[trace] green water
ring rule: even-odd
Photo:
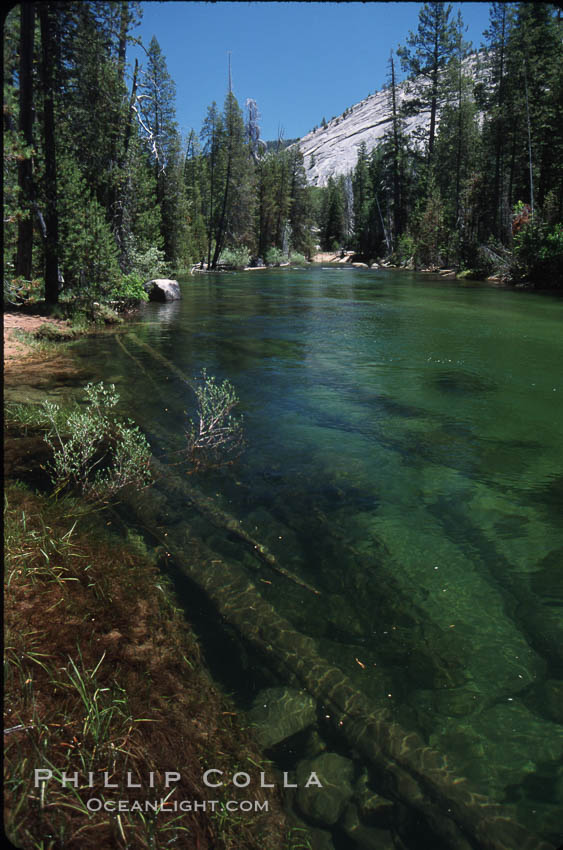
[[[237,464],[193,481],[267,545],[283,565],[321,591],[321,597],[305,594],[289,582],[276,582],[269,599],[298,630],[316,637],[321,653],[379,705],[385,701],[405,728],[416,729],[485,795],[517,806],[520,820],[555,843],[563,821],[563,521],[563,299],[440,280],[411,273],[311,268],[192,277],[182,282],[182,302],[147,306],[130,330],[192,377],[201,371],[233,381],[241,400],[247,446]],[[187,414],[193,411],[193,395],[183,382],[139,347],[126,331],[121,340],[157,383],[153,386],[110,336],[85,340],[77,351],[94,375],[117,384],[125,411],[140,422],[165,460],[174,461],[172,449],[181,445]],[[211,549],[245,563],[238,544],[202,521],[194,526]]]

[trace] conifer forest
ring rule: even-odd
[[[178,273],[196,264],[214,271],[222,265],[241,268],[260,258],[268,266],[292,257],[311,259],[317,250],[353,250],[366,261],[381,257],[416,266],[447,266],[484,276],[500,269],[508,281],[561,284],[563,241],[563,56],[560,9],[548,3],[493,3],[480,49],[465,41],[463,19],[444,2],[424,3],[416,30],[404,33],[404,43],[389,57],[387,87],[390,119],[382,143],[369,152],[361,146],[355,168],[349,175],[331,178],[323,188],[308,185],[299,144],[260,138],[259,105],[250,99],[241,105],[228,85],[209,106],[202,126],[182,136],[175,117],[175,86],[166,62],[156,37],[143,47],[144,61],[129,61],[141,8],[136,2],[24,2],[10,12],[5,22],[4,85],[4,284],[8,299],[34,289],[49,303],[77,295],[100,299],[139,296],[144,278],[162,267]],[[430,118],[417,134],[405,134],[405,117],[424,110]],[[412,81],[408,99],[399,106],[396,90],[401,71]]]

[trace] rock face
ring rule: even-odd
[[[249,717],[257,737],[261,745],[266,748],[274,746],[289,737],[303,730],[316,721],[316,705],[314,700],[307,692],[281,687],[273,687],[260,692],[255,700],[252,708],[249,713]]]
[[[297,803],[302,813],[314,822],[324,826],[332,826],[338,821],[347,803],[353,795],[352,783],[354,774],[354,766],[351,760],[332,752],[326,752],[314,759],[301,761],[297,767],[297,780],[300,786],[297,795]],[[322,786],[322,790],[316,785],[305,787],[308,778],[312,772],[316,774]]]
[[[392,116],[389,90],[381,90],[369,96],[347,110],[346,117],[340,116],[333,119],[326,126],[310,132],[297,143],[303,155],[308,184],[322,187],[326,186],[329,178],[348,174],[355,166],[360,145],[365,142],[368,153],[381,142],[386,131],[390,129]],[[404,121],[405,132],[410,136],[414,131],[428,128],[430,120],[430,111],[426,110]],[[483,75],[478,67],[477,54],[465,59],[465,71],[475,82],[483,80]],[[411,96],[408,92],[408,82],[404,81],[396,87],[398,109]]]
[[[168,302],[181,299],[179,284],[176,280],[168,279],[154,279],[147,281],[144,285],[144,290],[148,293],[150,301],[163,302]]]

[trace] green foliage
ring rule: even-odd
[[[563,226],[560,222],[550,226],[537,218],[526,224],[514,237],[513,260],[511,267],[511,277],[513,281],[529,281],[549,287],[563,288]]]
[[[406,263],[414,257],[416,252],[416,246],[415,241],[411,235],[407,233],[404,233],[399,236],[396,253],[399,263]]]
[[[166,277],[171,273],[168,265],[165,261],[165,256],[164,251],[155,246],[151,246],[145,250],[133,250],[131,257],[132,268],[131,271],[131,280],[132,286],[137,279],[143,283],[152,278]]]
[[[85,389],[86,409],[74,408],[67,412],[55,403],[47,401],[43,403],[43,409],[48,428],[45,440],[53,452],[53,458],[49,467],[56,493],[66,489],[78,491],[89,500],[97,501],[112,498],[124,487],[131,484],[140,487],[146,486],[151,482],[150,464],[151,452],[145,437],[132,421],[123,422],[113,413],[119,397],[113,384],[106,389],[101,381],[98,385],[88,384]]]
[[[76,331],[68,327],[61,327],[49,322],[44,322],[34,334],[35,339],[56,342],[62,342],[72,340],[77,336]]]
[[[148,44],[145,60],[129,80],[125,53],[136,14],[133,4],[49,4],[50,35],[41,34],[39,6],[24,15],[15,10],[6,20],[4,62],[4,300],[12,304],[44,298],[44,279],[50,302],[59,298],[57,265],[65,284],[60,299],[137,301],[144,298],[141,283],[154,276],[170,276],[169,268],[187,268],[205,258],[211,269],[221,262],[240,269],[252,256],[267,257],[268,251],[311,255],[318,240],[326,251],[350,244],[366,258],[403,252],[397,241],[404,232],[416,239],[420,261],[476,268],[491,236],[510,247],[512,206],[521,197],[544,216],[540,229],[517,240],[513,276],[535,280],[558,269],[556,223],[563,221],[563,94],[561,21],[553,4],[492,4],[484,48],[468,67],[461,15],[454,22],[450,5],[434,1],[421,4],[417,26],[397,52],[409,76],[407,98],[399,97],[393,55],[387,84],[390,120],[381,144],[370,154],[362,148],[353,176],[330,181],[326,189],[308,186],[300,147],[282,139],[256,147],[259,130],[256,116],[252,145],[234,94],[228,91],[222,111],[213,103],[201,131],[201,147],[194,131],[183,149],[175,119],[175,87],[156,37]],[[406,135],[406,118],[427,113],[426,129]],[[52,113],[56,139],[54,144],[43,119]],[[42,46],[49,48],[50,62],[42,62]],[[530,254],[538,249],[537,264]]]
[[[302,254],[298,252],[294,252],[290,252],[289,260],[292,264],[297,265],[303,265],[307,262],[306,257]]]
[[[118,260],[118,252],[114,237],[102,206],[90,190],[77,162],[69,153],[61,156],[59,179],[61,197],[59,205],[60,263],[66,288],[91,298],[106,298],[115,289],[122,275]]]
[[[138,273],[133,272],[122,277],[110,294],[111,300],[122,300],[127,302],[148,301],[148,295],[143,287],[145,280]]]
[[[321,247],[325,250],[332,250],[337,251],[346,241],[347,235],[346,231],[344,185],[343,177],[336,181],[333,177],[329,177],[327,187],[323,191],[320,214],[320,237]]]
[[[208,376],[204,368],[200,378],[200,385],[195,389],[197,402],[196,418],[190,420],[186,433],[189,456],[196,467],[220,465],[237,456],[243,448],[243,417],[234,415],[233,410],[239,403],[239,399],[232,384],[226,379],[219,384],[213,376]]]
[[[438,266],[442,263],[447,235],[444,222],[444,206],[439,189],[434,185],[432,185],[426,202],[416,217],[414,235],[416,246],[416,261],[426,266]]]
[[[41,300],[44,296],[44,283],[43,279],[27,280],[21,277],[11,278],[5,275],[4,280],[4,304],[19,305],[25,303],[34,303]]]
[[[276,247],[272,247],[268,249],[265,255],[265,261],[268,266],[278,266],[282,263],[287,261],[287,257],[282,250]]]
[[[222,266],[234,269],[244,269],[249,265],[251,258],[249,250],[244,246],[236,248],[227,248],[222,251],[219,261],[219,265]]]

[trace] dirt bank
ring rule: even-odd
[[[32,333],[36,332],[41,326],[47,322],[60,328],[68,328],[68,322],[57,319],[47,319],[43,316],[26,314],[15,312],[6,312],[4,316],[4,331],[3,335],[4,355],[4,367],[6,371],[23,360],[37,355],[31,345],[17,337],[17,330]]]

